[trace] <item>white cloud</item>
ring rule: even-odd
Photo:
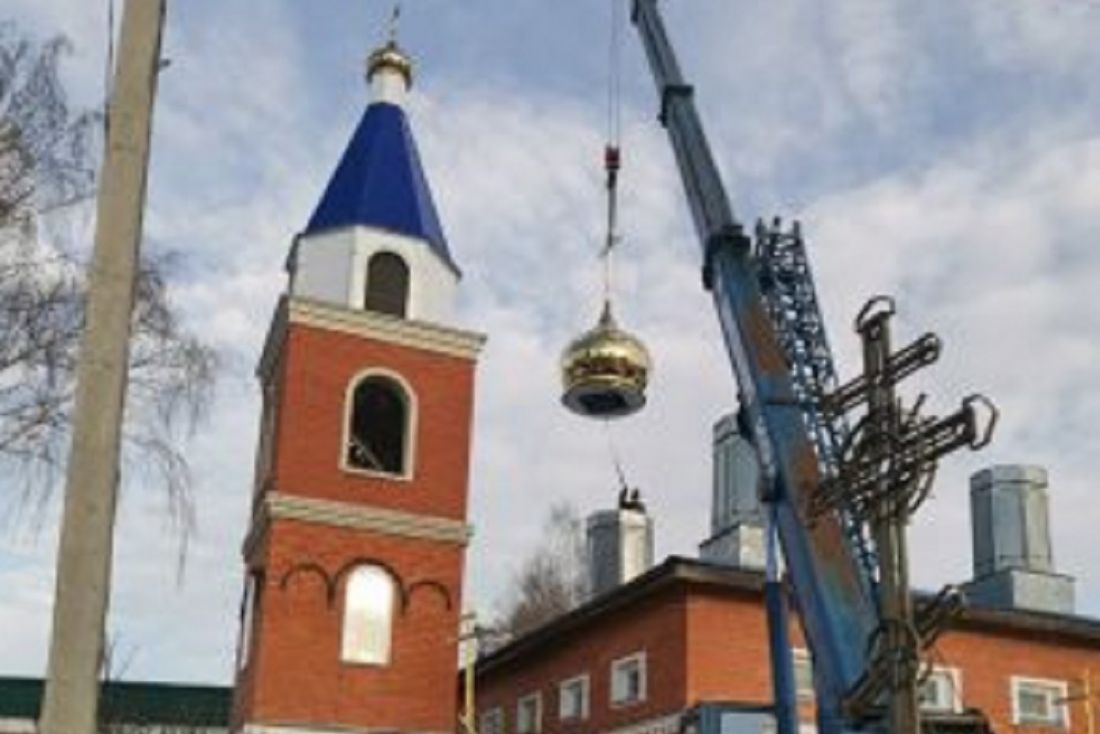
[[[823,199],[808,212],[816,254],[820,285],[831,322],[843,327],[840,317],[852,314],[864,297],[877,292],[899,293],[903,342],[927,328],[941,333],[946,343],[943,359],[920,382],[944,412],[970,391],[987,392],[1003,410],[995,445],[981,455],[950,460],[934,504],[915,527],[918,579],[926,584],[969,575],[965,476],[989,462],[1030,462],[1050,466],[1053,522],[1058,531],[1055,546],[1065,568],[1079,574],[1086,608],[1095,608],[1098,597],[1089,559],[1096,555],[1078,508],[1086,505],[1092,482],[1088,416],[1099,407],[1100,379],[1094,368],[1100,358],[1100,322],[1088,304],[1100,278],[1100,256],[1082,252],[1077,233],[1100,231],[1100,213],[1085,203],[1100,196],[1100,138],[1052,142],[1048,148],[994,146],[937,166],[916,177],[893,178]],[[856,367],[854,335],[846,328],[834,328],[834,345],[840,349],[849,372]]]
[[[998,442],[988,453],[947,464],[936,495],[914,530],[918,582],[928,586],[968,576],[967,473],[991,461],[1034,461],[1051,467],[1056,554],[1066,570],[1081,574],[1085,610],[1100,610],[1086,506],[1094,458],[1099,312],[1087,306],[1100,276],[1094,245],[1100,180],[1100,108],[1094,96],[1022,104],[1004,84],[1005,74],[1029,73],[1067,88],[1100,72],[1094,50],[1079,39],[1100,25],[1090,14],[1028,16],[1023,3],[975,2],[969,11],[943,1],[918,14],[899,3],[849,3],[843,8],[809,0],[703,1],[666,8],[720,159],[746,212],[763,204],[802,209],[833,342],[846,375],[855,370],[857,350],[848,323],[867,294],[892,291],[900,297],[899,342],[930,328],[945,336],[946,353],[925,382],[943,411],[972,389],[986,390],[1005,411]],[[248,3],[249,25],[233,7],[178,5],[168,47],[174,62],[162,80],[148,224],[149,240],[189,256],[172,294],[208,338],[234,351],[236,368],[192,454],[201,477],[200,532],[183,587],[175,587],[174,542],[157,519],[159,497],[135,490],[122,504],[112,625],[135,652],[134,676],[224,680],[229,676],[257,406],[249,372],[283,281],[282,261],[346,141],[361,102],[351,67],[326,71],[324,83],[303,71],[329,41],[298,34],[290,4]],[[562,57],[560,67],[511,69],[507,89],[463,71],[456,85],[447,61],[473,53],[441,44],[422,68],[412,119],[453,252],[464,270],[461,320],[491,337],[478,374],[471,512],[477,529],[468,567],[473,605],[490,611],[514,562],[530,547],[551,502],[569,497],[586,511],[612,503],[616,487],[602,427],[567,414],[558,404],[557,358],[564,344],[594,321],[598,305],[597,252],[602,224],[602,89],[580,93],[561,80],[589,62]],[[651,122],[657,105],[634,48],[625,111],[622,250],[618,271],[620,321],[647,340],[656,362],[648,410],[612,428],[632,482],[641,486],[657,519],[660,552],[691,553],[708,526],[710,423],[733,404],[734,389],[708,298],[699,285],[698,257],[665,134]],[[21,630],[0,643],[6,670],[35,673],[44,665],[53,526],[33,545],[4,541],[4,551],[26,560],[0,565],[0,579],[25,591],[0,602],[0,628]],[[55,23],[75,5],[21,2],[20,12]],[[994,114],[1024,123],[971,127]],[[502,6],[503,23],[531,23]],[[541,83],[522,86],[528,71]],[[91,31],[77,41],[95,46]]]

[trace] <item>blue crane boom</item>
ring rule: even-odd
[[[843,700],[867,672],[868,644],[879,622],[874,603],[874,581],[839,512],[810,514],[814,496],[821,486],[819,459],[803,418],[803,396],[799,395],[760,286],[750,240],[736,219],[713,158],[693,100],[693,89],[683,78],[655,0],[634,0],[632,18],[641,38],[660,96],[660,119],[669,135],[702,251],[704,280],[711,291],[743,405],[748,413],[766,481],[766,491],[785,558],[804,633],[813,656],[819,723],[827,734],[859,728],[845,716]]]

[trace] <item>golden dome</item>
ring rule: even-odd
[[[391,69],[396,71],[404,77],[407,86],[411,88],[413,64],[410,56],[401,49],[392,38],[383,46],[377,49],[368,57],[367,66],[367,81],[369,82],[380,69]]]
[[[581,335],[566,348],[561,359],[563,389],[562,402],[569,409],[583,416],[605,418],[622,417],[640,410],[646,403],[645,391],[651,367],[651,359],[642,341],[618,327],[611,314],[610,305],[605,303],[604,310],[595,328]]]

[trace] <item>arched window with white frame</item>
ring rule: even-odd
[[[348,574],[345,588],[341,660],[349,663],[379,665],[387,665],[390,660],[394,613],[397,596],[396,582],[389,572],[379,566],[363,565],[355,568]]]
[[[383,374],[369,374],[355,382],[349,397],[347,439],[345,462],[349,468],[385,474],[404,476],[410,474],[411,433],[414,407],[408,390],[397,378]]]

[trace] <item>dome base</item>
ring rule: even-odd
[[[573,412],[583,417],[608,419],[628,416],[642,409],[646,402],[645,394],[634,384],[616,379],[615,381],[597,381],[577,383],[568,387],[562,396],[562,404]]]

